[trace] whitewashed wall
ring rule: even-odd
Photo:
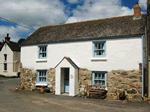
[[[112,39],[106,40],[106,52],[107,50],[106,56],[107,60],[104,61],[104,60],[95,61],[91,60],[93,52],[92,47],[92,41],[79,42],[61,43],[53,44],[49,44],[48,47],[47,62],[41,62],[37,61],[38,57],[38,47],[37,45],[31,46],[22,46],[21,49],[21,61],[23,65],[24,68],[39,69],[44,69],[53,68],[62,60],[64,56],[70,57],[78,66],[82,68],[86,68],[90,70],[108,71],[115,70],[120,70],[118,69],[128,70],[139,69],[139,63],[143,62],[142,61],[142,46],[141,48],[142,43],[140,36],[139,38],[121,39]],[[103,40],[98,40],[101,41],[105,41]]]

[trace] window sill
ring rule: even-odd
[[[3,70],[3,72],[7,72],[7,70]]]
[[[47,62],[47,59],[36,59],[36,62]]]
[[[107,57],[99,57],[95,58],[97,57],[93,57],[92,56],[91,61],[107,61]]]
[[[46,82],[45,84],[43,83],[42,83],[37,83],[36,86],[47,86]]]

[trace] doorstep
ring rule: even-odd
[[[61,95],[65,96],[69,96],[69,93],[62,93]]]

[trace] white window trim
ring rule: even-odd
[[[104,57],[98,58],[99,57],[95,58],[97,57],[93,57],[92,56],[91,61],[107,61],[107,57]]]
[[[36,59],[36,62],[47,62],[47,59]]]
[[[47,83],[43,84],[45,83],[36,83],[36,86],[47,86],[48,84]]]

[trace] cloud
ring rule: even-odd
[[[82,21],[96,19],[106,18],[111,17],[118,16],[129,15],[133,14],[133,9],[128,9],[130,8],[121,5],[121,1],[119,0],[112,0],[114,1],[106,0],[85,0],[83,5],[78,5],[76,9],[73,10],[73,17],[69,18],[68,19],[67,21],[72,18],[77,18],[72,20],[74,20]],[[73,22],[75,21],[71,21]]]
[[[65,5],[59,0],[0,0],[0,17],[2,17],[9,20],[25,26],[36,29],[40,27],[41,26],[57,24],[64,23],[67,19],[68,17],[65,12]],[[10,33],[12,40],[18,41],[16,40],[22,37],[19,36],[21,35],[28,32],[26,28],[21,27],[17,26],[18,27],[4,26],[0,26],[1,31],[0,35],[0,39],[4,38],[6,35],[6,33]]]
[[[61,23],[65,22],[65,21],[67,18],[67,16],[64,11],[65,10],[65,6],[64,5],[60,0],[0,0],[0,16],[15,22],[20,23],[18,24],[23,24],[30,27],[37,28],[40,26],[47,25],[49,25]]]
[[[77,3],[80,1],[78,0],[68,0],[66,1],[72,4]]]
[[[139,3],[142,9],[146,10],[147,8],[147,3],[146,5],[147,1],[148,0],[139,0]]]
[[[66,23],[68,23],[77,22],[77,18],[73,17],[71,17],[67,19]]]
[[[0,34],[0,40],[1,42],[3,38],[4,39],[6,36],[8,32],[11,38],[11,41],[15,41],[16,42],[21,38],[20,35],[24,33],[29,33],[29,29],[24,28],[19,26],[16,27],[12,26],[0,26],[1,31]]]

